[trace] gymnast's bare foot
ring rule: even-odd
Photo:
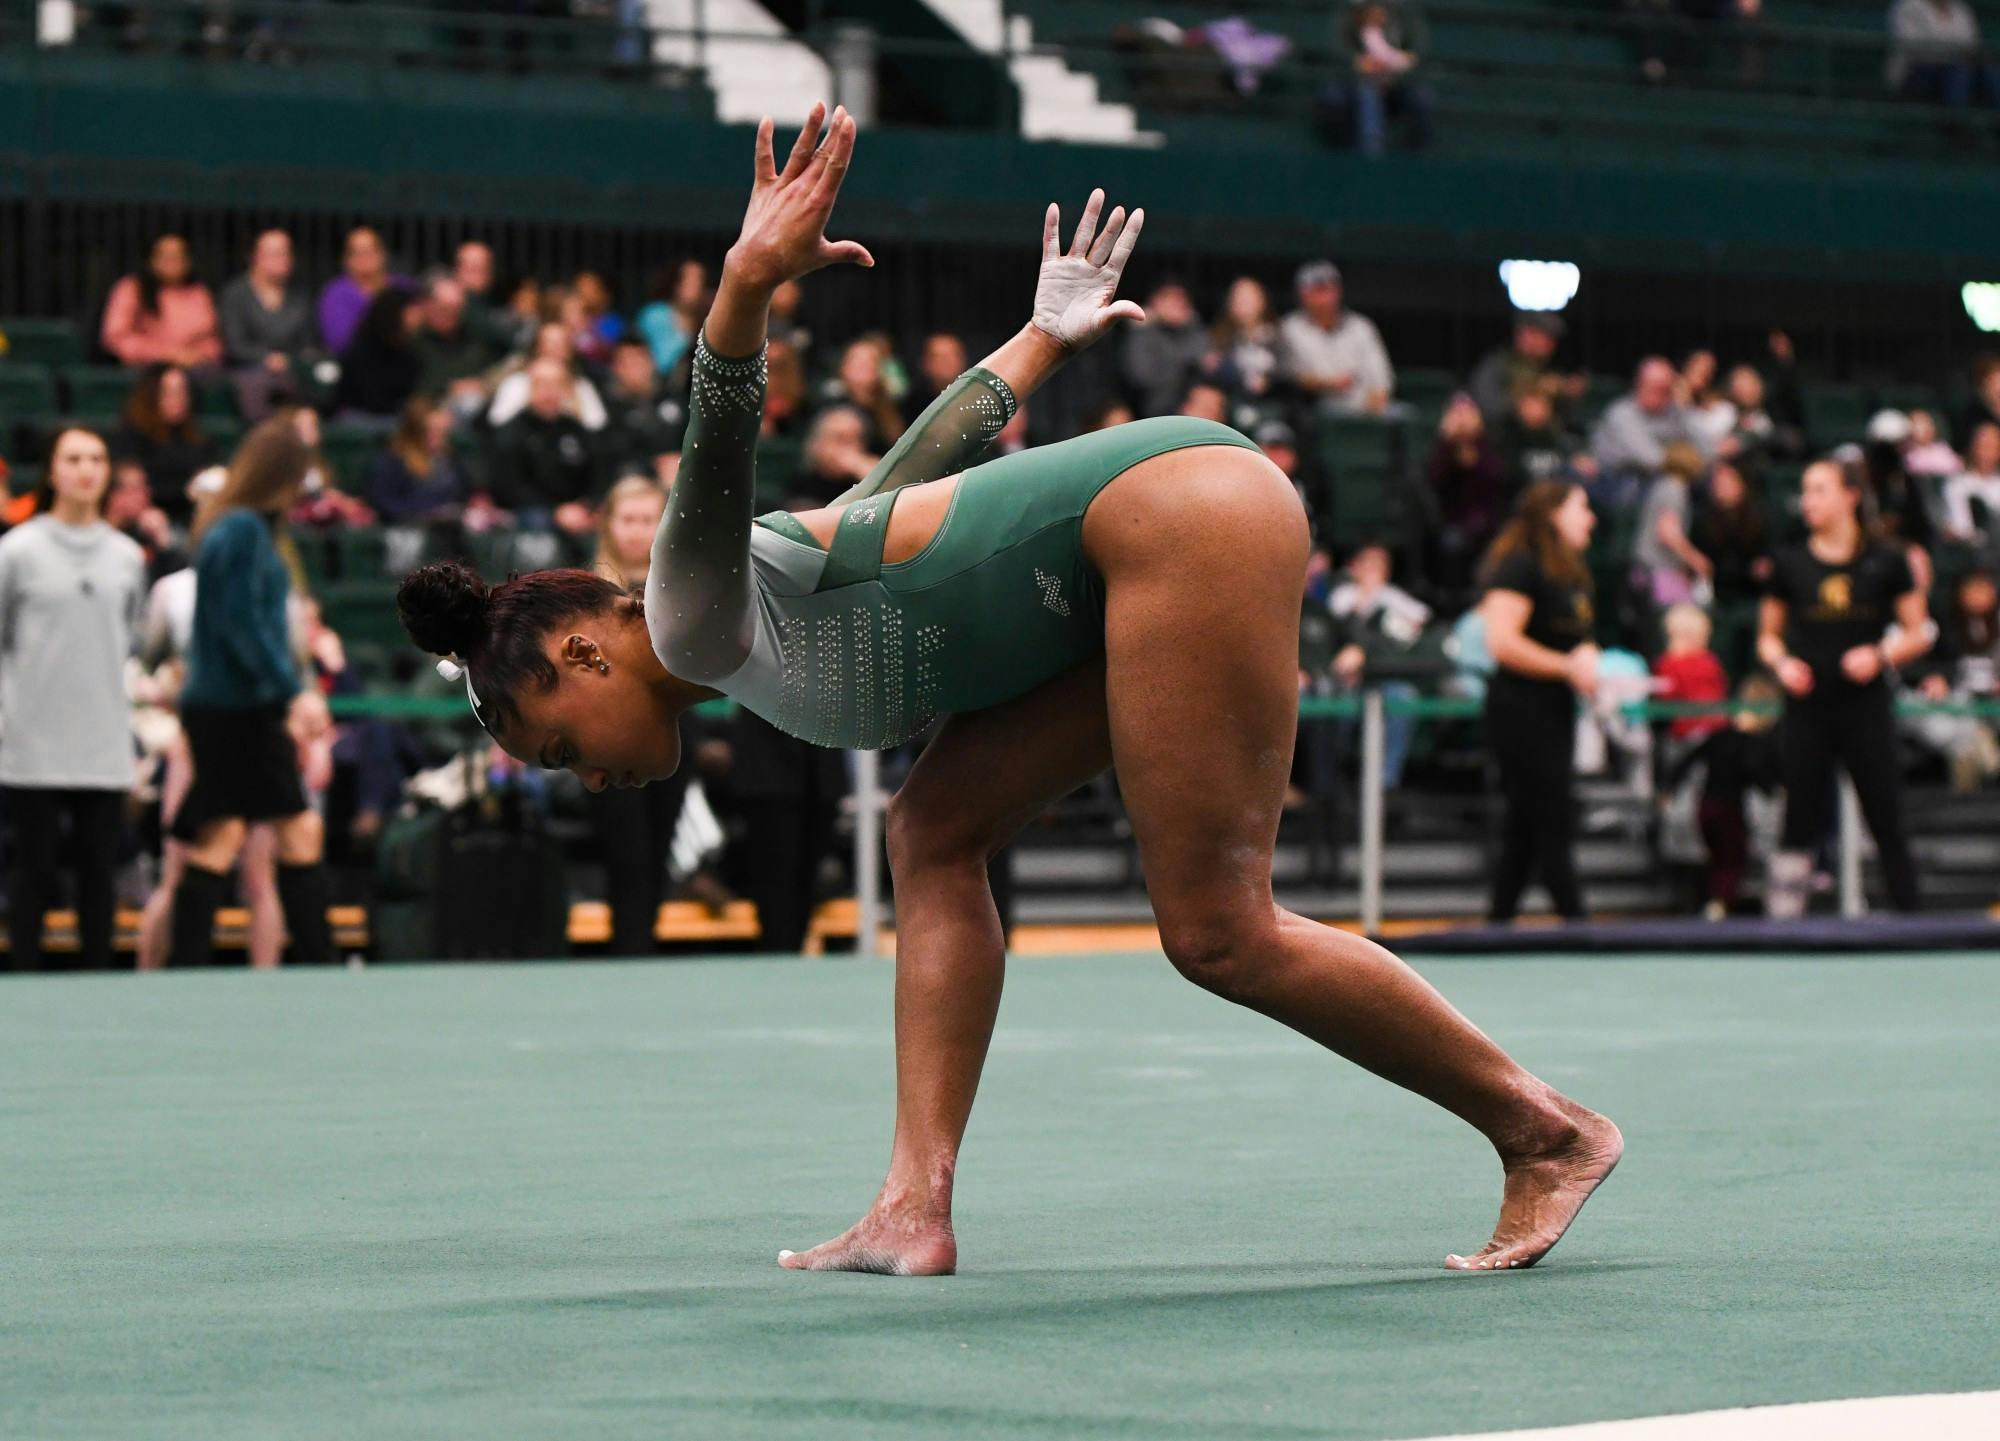
[[[1482,1250],[1470,1256],[1448,1255],[1445,1265],[1454,1270],[1517,1269],[1532,1266],[1556,1244],[1597,1186],[1610,1174],[1622,1155],[1623,1143],[1619,1129],[1607,1118],[1565,1100],[1558,1101],[1568,1120],[1554,1136],[1533,1147],[1502,1157],[1505,1176],[1502,1210],[1493,1237]]]
[[[825,1271],[852,1271],[901,1276],[951,1275],[956,1265],[956,1242],[948,1217],[939,1218],[927,1207],[892,1204],[886,1197],[879,1198],[866,1216],[842,1236],[804,1252],[780,1251],[778,1263],[786,1268]]]

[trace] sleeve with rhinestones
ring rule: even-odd
[[[736,672],[750,653],[754,633],[753,584],[749,555],[754,495],[754,455],[763,413],[767,377],[765,352],[734,359],[715,354],[702,337],[696,341],[688,421],[680,465],[651,554],[645,604],[649,633],[655,652],[673,674],[700,684],[713,684]]]
[[[1019,408],[1013,389],[1003,378],[979,366],[968,370],[941,393],[864,479],[835,499],[834,504],[842,505],[911,484],[926,482],[962,472],[974,464]]]

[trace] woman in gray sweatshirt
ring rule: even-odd
[[[111,470],[106,442],[88,429],[70,428],[55,438],[36,515],[0,538],[0,804],[8,830],[10,964],[18,970],[41,968],[43,918],[54,897],[59,862],[67,853],[76,873],[80,963],[88,967],[109,966],[114,916],[114,877],[134,770],[134,750],[123,674],[145,590],[145,561],[141,547],[102,519]]]

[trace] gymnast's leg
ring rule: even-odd
[[[1113,755],[1168,957],[1185,976],[1226,998],[1259,1011],[1459,1115],[1492,1140],[1504,1167],[1505,1187],[1499,1225],[1483,1251],[1446,1260],[1453,1268],[1484,1269],[1531,1265],[1552,1246],[1622,1151],[1618,1128],[1525,1072],[1412,970],[1380,946],[1283,911],[1272,899],[1271,861],[1296,728],[1297,612],[1308,545],[1305,517],[1290,483],[1264,459],[1244,450],[1204,446],[1156,457],[1112,481],[1085,516],[1084,548],[1106,580],[1107,700]]]
[[[987,877],[988,859],[1047,804],[1081,785],[1108,764],[1102,657],[1066,672],[1020,699],[987,711],[949,717],[892,803],[887,830],[897,915],[895,1010],[898,1109],[888,1176],[871,1210],[847,1233],[807,1252],[781,1254],[781,1264],[799,1269],[856,1270],[908,1275],[949,1273],[957,1264],[950,1210],[956,1162],[997,1013],[1004,972],[1003,936]]]

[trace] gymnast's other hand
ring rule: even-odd
[[[1045,215],[1042,260],[1033,311],[1033,324],[1068,350],[1081,350],[1098,340],[1121,318],[1143,323],[1145,311],[1133,301],[1112,299],[1144,224],[1143,208],[1128,215],[1122,206],[1113,209],[1099,232],[1098,221],[1105,197],[1100,188],[1091,192],[1067,254],[1061,248],[1059,207],[1052,202]]]
[[[781,172],[776,168],[773,145],[774,121],[765,116],[756,135],[753,188],[739,236],[725,260],[725,274],[739,283],[767,291],[829,265],[843,262],[871,267],[875,261],[864,246],[855,241],[829,241],[823,233],[851,161],[858,128],[843,107],[836,108],[820,140],[825,104],[816,103]]]

